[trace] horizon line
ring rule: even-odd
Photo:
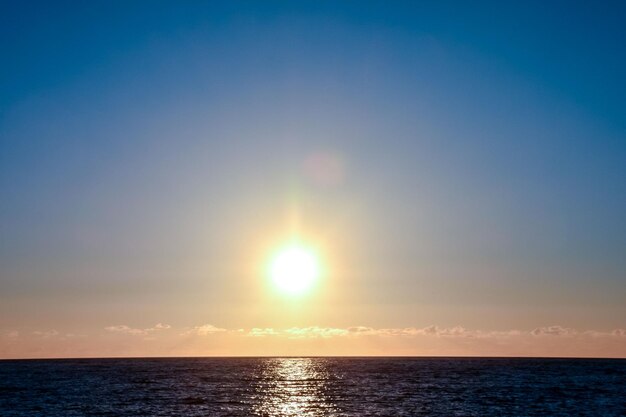
[[[0,358],[0,362],[17,361],[59,360],[75,360],[140,359],[295,359],[320,358],[373,359],[482,359],[575,359],[586,360],[590,359],[603,360],[626,360],[626,356],[618,357],[608,356],[604,357],[600,356],[494,356],[464,355],[456,356],[444,355],[440,356],[434,355],[329,355],[233,355],[229,356],[221,355],[213,356],[106,356],[98,357],[94,356],[76,357],[36,357],[14,358]]]

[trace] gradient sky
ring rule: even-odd
[[[622,2],[490,2],[486,3],[323,1],[244,2],[106,2],[1,2],[0,13],[0,357],[285,354],[340,354],[626,356],[626,98],[626,4]],[[270,287],[262,271],[268,256],[288,238],[294,215],[299,219],[301,238],[319,249],[325,272],[313,292],[297,299],[286,299]]]

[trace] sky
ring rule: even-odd
[[[626,25],[626,5],[622,2],[370,2],[366,1],[168,2],[4,2],[0,7],[0,358],[132,356],[279,355],[588,356],[626,357]],[[273,286],[266,267],[272,255],[294,237],[315,251],[321,271],[312,289],[290,297]]]

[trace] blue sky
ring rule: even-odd
[[[0,327],[9,330],[49,328],[90,329],[123,322],[146,327],[160,321],[188,327],[206,322],[227,327],[270,326],[279,314],[265,299],[253,269],[265,242],[283,234],[289,210],[296,206],[309,237],[325,241],[329,275],[312,300],[319,308],[294,317],[284,325],[463,326],[490,329],[531,328],[556,324],[605,330],[624,325],[626,286],[626,80],[626,6],[617,1],[599,4],[568,2],[470,3],[440,2],[234,2],[177,2],[2,3],[0,11],[0,223]],[[312,156],[322,154],[342,169],[333,184],[319,183],[305,167]]]

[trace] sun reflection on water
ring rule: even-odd
[[[261,400],[256,408],[255,412],[264,416],[318,416],[331,414],[338,411],[329,394],[328,385],[330,375],[324,362],[307,358],[274,358],[266,361],[261,372],[262,376],[259,381],[258,387]]]

